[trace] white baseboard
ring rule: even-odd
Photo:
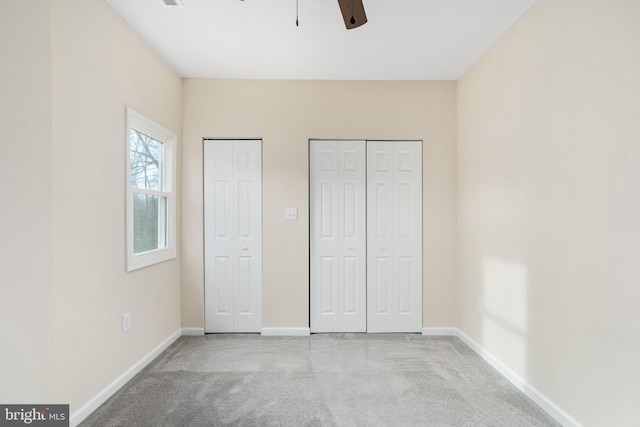
[[[565,427],[582,427],[582,424],[569,415],[535,388],[508,368],[498,359],[482,347],[462,331],[454,327],[457,336],[467,345],[515,386],[557,421]]]
[[[181,330],[178,329],[149,353],[132,366],[119,377],[111,383],[81,407],[70,415],[70,426],[76,426],[94,411],[138,373],[181,336]]]
[[[310,336],[310,328],[298,328],[292,327],[294,328],[280,327],[263,327],[261,330],[261,335],[264,336]]]
[[[429,336],[458,336],[457,332],[458,332],[457,328],[449,327],[422,327],[422,335]]]
[[[184,336],[201,336],[205,334],[204,328],[182,328],[181,331],[181,335]]]

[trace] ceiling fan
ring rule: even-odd
[[[338,0],[342,15],[347,29],[351,29],[356,28],[366,23],[367,19],[362,0]]]

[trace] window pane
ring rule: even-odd
[[[167,223],[166,220],[167,198],[152,195],[138,194],[133,194],[133,214],[134,254],[167,247],[166,234]]]
[[[163,143],[134,129],[130,129],[130,151],[131,185],[137,188],[150,189],[148,190],[162,191],[163,181],[162,173],[164,157]]]

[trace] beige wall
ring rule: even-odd
[[[180,326],[180,260],[176,259],[130,273],[125,272],[125,106],[130,106],[181,136],[181,80],[103,0],[53,0],[53,51],[53,239],[54,335],[55,396],[76,410],[177,330]],[[121,319],[124,312],[132,313],[132,329],[124,335],[121,330]]]
[[[637,402],[640,379],[639,265],[640,247],[640,32],[640,2],[634,1],[540,0],[458,83],[458,182],[459,322],[461,329],[577,420],[589,426],[637,425],[640,415]],[[475,297],[484,296],[485,316],[475,314]]]
[[[452,326],[455,320],[454,303],[455,185],[456,94],[455,82],[254,81],[185,79],[183,83],[184,125],[183,157],[182,326],[187,327],[203,327],[203,236],[202,137],[257,137],[263,139],[263,243],[264,253],[263,276],[263,327],[308,327],[309,282],[308,237],[308,139],[313,138],[424,139],[424,326]],[[298,207],[299,221],[284,221],[284,207]]]
[[[3,199],[0,209],[0,393],[1,403],[50,402],[53,396],[52,354],[53,346],[52,309],[50,303],[52,292],[51,270],[52,266],[51,143],[51,0],[46,0],[2,2],[0,18],[0,127],[2,134],[0,161],[0,186]]]

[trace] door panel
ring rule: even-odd
[[[251,181],[238,181],[238,235],[240,238],[249,239],[251,238],[251,208],[252,192],[252,185]]]
[[[368,276],[367,280],[368,300],[367,331],[372,332],[420,332],[422,325],[422,149],[420,141],[391,142],[387,141],[367,141],[367,157],[368,161],[367,176],[367,213],[368,229],[367,238]]]
[[[395,327],[400,330],[420,332],[422,327],[422,159],[422,143],[415,141],[407,142],[395,142],[395,178],[396,192],[400,199],[396,205],[397,212],[395,249],[399,287],[398,304],[398,320]]]
[[[343,269],[344,297],[343,312],[346,314],[353,314],[357,313],[356,295],[359,293],[357,288],[358,284],[357,257],[348,256],[343,258]]]
[[[217,298],[215,306],[216,308],[215,313],[218,315],[227,316],[231,314],[232,298],[231,300],[232,293],[230,288],[231,282],[229,279],[232,275],[230,271],[230,266],[229,257],[221,256],[215,257],[215,262],[214,285],[217,292]]]
[[[388,308],[389,296],[389,286],[391,269],[389,257],[379,256],[375,258],[376,265],[375,276],[369,278],[369,291],[376,296],[375,304],[369,304],[368,310],[370,311],[374,310],[376,314],[389,314]],[[376,290],[373,293],[372,290]]]
[[[412,261],[411,257],[398,257],[398,270],[397,274],[398,280],[398,303],[399,313],[403,314],[407,314],[411,313],[411,301],[412,297],[411,278],[411,265]]]
[[[366,328],[366,233],[365,188],[365,156],[364,141],[310,141],[310,181],[311,295],[311,332],[364,332]]]
[[[260,332],[262,324],[262,284],[261,175],[261,142],[257,140],[206,140],[204,144],[204,196],[205,246],[205,332]]]
[[[357,228],[358,220],[357,216],[358,212],[357,199],[357,192],[358,190],[356,182],[344,182],[344,232],[343,234],[345,239],[353,239],[357,238]]]
[[[326,256],[321,258],[321,283],[322,305],[321,313],[334,315],[336,311],[335,291],[336,286],[337,286],[334,273],[334,257]]]
[[[236,301],[237,309],[238,312],[245,315],[252,314],[251,299],[251,258],[242,256],[238,258],[238,264],[237,295],[238,297]]]
[[[323,239],[328,239],[332,240],[338,238],[334,234],[334,225],[336,213],[334,209],[335,201],[334,183],[332,182],[323,181],[320,183],[321,189],[320,211],[321,237]]]

